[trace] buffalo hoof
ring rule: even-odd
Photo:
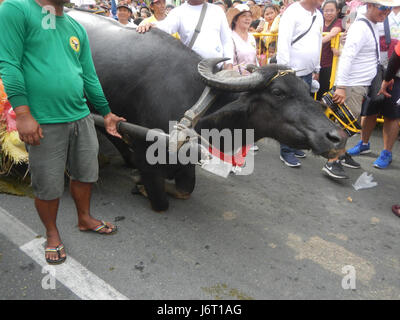
[[[141,177],[140,173],[138,169],[133,169],[135,170],[132,170],[131,176],[134,182],[134,183],[139,184],[141,184]]]
[[[148,198],[148,195],[145,189],[144,185],[136,185],[136,188],[138,192],[137,194],[140,194],[147,198]]]
[[[177,199],[186,200],[190,198],[191,193],[187,192],[181,191],[177,189],[175,184],[166,181],[165,184],[165,190],[167,193],[168,194]]]
[[[170,195],[177,199],[185,200],[189,199],[191,195],[190,193],[186,193],[180,192],[181,193],[172,194]]]
[[[156,212],[157,213],[161,214],[165,213],[166,210],[167,212],[169,205],[169,203],[167,202],[163,204],[153,204],[152,202],[151,206],[152,210]]]
[[[132,187],[131,192],[132,195],[137,195],[141,194],[137,185],[136,184]]]

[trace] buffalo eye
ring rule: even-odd
[[[275,88],[273,89],[272,90],[272,94],[273,94],[278,97],[281,97],[283,93],[280,89]]]

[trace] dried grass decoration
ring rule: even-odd
[[[25,145],[19,138],[16,128],[16,116],[7,99],[1,79],[0,80],[0,174],[9,173],[13,165],[28,164],[28,154],[26,150]]]

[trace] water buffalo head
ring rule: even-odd
[[[200,63],[198,69],[203,80],[208,86],[222,90],[239,92],[243,92],[237,100],[225,106],[215,113],[205,118],[204,121],[211,121],[218,118],[226,118],[224,125],[230,127],[227,122],[235,118],[234,114],[239,115],[241,123],[246,122],[246,128],[254,128],[255,140],[265,137],[271,137],[282,143],[298,149],[311,149],[315,154],[330,158],[336,156],[339,150],[344,148],[346,141],[346,134],[334,124],[324,115],[322,105],[311,97],[309,89],[305,82],[296,76],[294,71],[286,66],[274,64],[254,69],[250,75],[235,77],[226,72],[213,73],[212,70],[222,59],[207,59]]]

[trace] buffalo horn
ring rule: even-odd
[[[256,89],[262,88],[265,83],[265,79],[260,73],[256,71],[251,74],[247,76],[241,76],[237,72],[230,72],[226,70],[221,71],[213,74],[213,68],[219,63],[228,60],[227,58],[211,58],[209,59],[205,59],[200,62],[198,66],[198,71],[203,81],[209,86],[217,89],[236,92],[250,91]],[[235,73],[239,76],[234,76]]]

